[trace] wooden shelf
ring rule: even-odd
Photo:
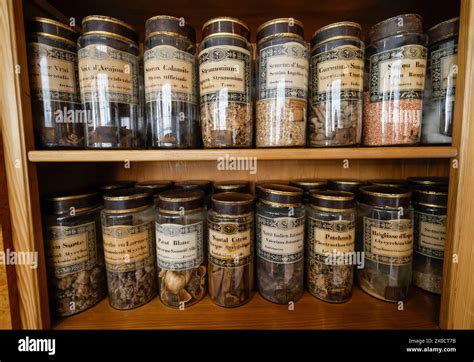
[[[157,298],[142,307],[128,311],[119,311],[112,308],[106,299],[90,309],[77,315],[59,320],[52,326],[57,329],[434,329],[438,329],[439,297],[412,287],[410,300],[405,303],[403,311],[398,310],[398,304],[380,301],[364,293],[359,288],[354,288],[353,298],[349,302],[342,304],[332,304],[323,302],[306,293],[294,306],[294,310],[290,311],[286,305],[279,305],[267,302],[257,292],[250,302],[238,308],[222,308],[213,304],[208,297],[183,311],[164,307]]]
[[[210,149],[188,150],[87,150],[67,151],[63,150],[45,151],[29,151],[29,160],[33,162],[122,162],[126,160],[138,162],[151,161],[215,161],[222,157],[255,157],[259,160],[303,160],[362,159],[430,159],[451,158],[457,156],[457,148],[450,146],[438,146],[436,147],[395,147],[361,148],[332,148],[310,149],[306,148],[290,149]]]

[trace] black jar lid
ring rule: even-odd
[[[447,208],[448,200],[448,189],[441,187],[423,186],[412,191],[412,200],[415,205],[419,205],[427,207],[440,208]]]
[[[135,183],[136,182],[128,180],[124,180],[122,181],[116,181],[99,186],[99,189],[102,194],[121,189],[132,188],[134,187]]]
[[[213,186],[214,192],[214,193],[227,192],[231,192],[248,193],[250,189],[249,185],[249,181],[241,180],[232,180],[230,181],[226,181],[214,182]]]
[[[259,26],[257,30],[257,34],[256,38],[258,43],[271,39],[275,37],[280,37],[282,36],[299,38],[300,39],[304,39],[304,26],[302,22],[298,20],[291,18],[277,18],[266,22]]]
[[[354,208],[355,204],[355,197],[353,193],[349,192],[342,191],[324,190],[314,190],[309,193],[309,200],[310,206],[318,209],[330,211],[341,211],[350,210]]]
[[[106,212],[113,213],[125,213],[139,211],[148,207],[154,204],[154,200],[152,192],[149,190],[137,188],[128,188],[113,191],[108,193],[103,196],[104,202],[104,208]]]
[[[130,41],[137,43],[138,41],[138,34],[133,27],[129,24],[121,20],[111,17],[99,15],[91,15],[86,17],[82,19],[83,34],[84,36],[91,35],[100,35],[112,37],[125,42]]]
[[[447,39],[451,37],[456,37],[459,32],[459,17],[457,17],[441,22],[427,30],[427,34],[429,39],[429,46],[443,40]]]
[[[77,46],[76,42],[80,34],[76,29],[61,22],[55,20],[42,17],[34,17],[26,20],[26,32],[29,34],[33,34],[54,40],[62,41],[67,43],[73,46]]]
[[[322,190],[327,189],[328,183],[328,181],[323,179],[313,179],[307,178],[309,179],[303,179],[291,180],[290,183],[291,186],[300,188],[301,189],[306,192],[308,192],[312,190]]]
[[[411,187],[426,186],[436,186],[447,187],[449,184],[449,177],[411,177],[407,179],[407,180]]]
[[[375,179],[371,180],[368,180],[367,183],[371,185],[393,187],[403,188],[408,187],[409,183],[407,180],[401,179]]]
[[[161,193],[168,190],[172,188],[173,184],[173,182],[172,181],[164,180],[154,180],[150,181],[145,181],[136,183],[135,186],[137,188],[141,188],[150,190],[156,198],[160,193]]]
[[[316,32],[312,35],[311,44],[312,49],[323,42],[333,39],[333,40],[345,38],[352,39],[360,40],[361,36],[362,29],[361,25],[355,22],[349,21],[343,21],[329,24],[315,31]]]
[[[373,185],[371,186],[364,186],[359,189],[360,193],[361,202],[370,205],[377,207],[397,208],[402,207],[409,207],[411,203],[411,191],[402,188],[386,186],[381,186]]]
[[[257,187],[257,196],[261,202],[274,206],[279,207],[290,207],[299,206],[302,202],[304,190],[298,187],[276,184],[262,184]]]
[[[229,192],[214,194],[211,198],[212,206],[212,210],[218,214],[227,215],[233,215],[235,216],[248,214],[254,210],[254,203],[255,199],[253,195],[245,193]]]
[[[160,210],[160,212],[170,214],[179,214],[184,211],[185,212],[194,211],[203,208],[204,204],[204,191],[196,189],[195,190],[173,189],[160,193],[158,206]]]
[[[48,196],[43,199],[44,203],[44,209],[47,214],[53,214],[57,215],[68,214],[74,211],[74,213],[78,213],[90,210],[96,207],[100,206],[100,198],[97,192],[86,191],[84,192],[69,193],[58,195],[54,195]]]
[[[146,38],[156,35],[163,34],[176,35],[184,37],[193,43],[197,42],[196,41],[196,33],[194,28],[190,24],[186,22],[181,18],[176,17],[167,15],[160,15],[149,18],[146,22],[145,25],[145,34]]]
[[[266,184],[275,184],[286,185],[290,185],[290,181],[286,180],[260,180],[262,181],[257,181],[256,184],[257,188],[259,185]]]
[[[368,182],[355,179],[334,179],[328,181],[328,187],[330,190],[341,191],[351,192],[356,194],[359,190],[359,188],[365,185],[367,185],[367,183]]]
[[[220,35],[232,35],[244,38],[248,41],[250,41],[250,31],[248,26],[242,21],[238,19],[231,17],[218,17],[208,20],[202,27],[202,35],[203,39],[209,36]]]
[[[384,38],[392,36],[397,35],[412,33],[416,33],[423,34],[423,20],[421,16],[417,14],[404,14],[393,17],[387,19],[376,24],[369,30],[368,35],[368,43],[371,44]]]
[[[209,194],[211,190],[212,184],[212,182],[208,180],[185,180],[183,181],[179,181],[174,183],[174,187],[181,189],[188,189],[186,190],[198,189],[202,190],[207,194]]]

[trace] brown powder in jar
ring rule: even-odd
[[[419,142],[421,133],[421,124],[422,104],[422,100],[409,100],[405,99],[393,100],[389,100],[378,102],[370,102],[368,92],[364,92],[364,110],[363,133],[363,144],[369,146],[402,145],[414,145]]]

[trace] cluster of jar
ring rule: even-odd
[[[326,302],[340,303],[351,299],[355,269],[360,287],[369,294],[383,300],[395,302],[406,300],[412,279],[416,286],[434,293],[441,293],[447,198],[447,180],[443,178],[413,178],[408,181],[380,180],[365,182],[354,180],[298,180],[286,183],[280,181],[259,183],[256,187],[256,204],[247,181],[223,182],[215,183],[212,194],[210,181],[166,182],[147,182],[134,185],[124,182],[102,188],[103,205],[97,193],[65,195],[45,199],[44,234],[52,311],[59,317],[77,313],[95,304],[108,293],[111,306],[118,309],[131,309],[145,304],[158,294],[163,305],[183,309],[199,301],[208,293],[211,300],[219,306],[233,307],[245,304],[252,296],[256,279],[256,288],[265,299],[280,304],[295,302],[303,295],[305,283],[310,294]]]
[[[418,144],[422,135],[423,143],[451,143],[456,73],[458,18],[446,21],[423,33],[422,19],[419,15],[407,14],[388,19],[371,27],[366,46],[361,39],[361,25],[351,22],[341,22],[328,25],[314,32],[310,48],[304,39],[304,24],[293,18],[274,19],[260,26],[257,32],[255,91],[252,70],[254,56],[249,27],[238,19],[226,17],[212,19],[203,25],[201,42],[197,50],[195,29],[182,19],[169,16],[157,16],[149,19],[145,26],[144,54],[140,53],[137,33],[128,23],[105,16],[88,16],[82,20],[82,36],[74,28],[50,19],[35,18],[27,22],[31,93],[38,147],[51,148],[199,148],[286,147],[380,146]]]

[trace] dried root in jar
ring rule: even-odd
[[[252,266],[251,264],[232,268],[225,268],[216,266],[209,262],[209,274],[210,278],[209,283],[209,293],[213,301],[217,304],[224,307],[235,307],[243,304],[250,299],[253,286],[253,277]]]
[[[308,291],[315,296],[325,301],[338,303],[346,301],[351,298],[353,281],[353,265],[328,265],[313,259],[308,262],[308,272],[307,279]]]
[[[206,292],[207,271],[205,266],[203,264],[197,268],[184,271],[173,271],[161,269],[159,273],[160,283],[160,298],[163,303],[168,306],[178,308],[182,308],[194,304],[203,298]]]

